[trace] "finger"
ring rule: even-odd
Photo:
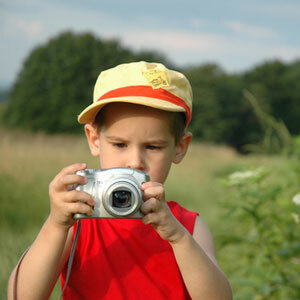
[[[143,223],[147,225],[152,224],[152,225],[158,223],[158,216],[154,213],[150,213],[146,215],[145,215],[142,220]]]
[[[91,216],[95,213],[94,212],[92,208],[92,207],[84,203],[80,202],[76,202],[74,203],[70,203],[68,207],[69,214],[73,214],[72,215],[77,213],[84,214],[89,215],[87,216]]]
[[[72,175],[66,175],[60,178],[59,180],[60,184],[65,185],[63,186],[74,185],[84,185],[88,183],[88,181],[86,177],[75,174],[70,174]]]
[[[76,173],[78,171],[83,170],[87,168],[87,165],[84,163],[75,163],[77,164],[73,164],[62,169],[60,173],[59,174],[60,176],[64,176],[64,175]]]
[[[162,185],[157,185],[155,186],[151,186],[147,188],[143,191],[143,196],[144,200],[147,200],[151,198],[155,198],[159,200],[164,200],[164,193],[165,195],[164,189]]]
[[[141,186],[141,190],[143,190],[143,191],[148,188],[155,186],[161,185],[161,184],[156,182],[150,181],[146,182],[144,182]]]
[[[91,206],[94,206],[96,203],[92,196],[91,195],[87,193],[82,191],[73,190],[69,192],[66,192],[64,199],[65,202],[71,202],[69,203],[76,202],[81,202]]]
[[[160,209],[162,204],[161,203],[158,199],[154,198],[150,198],[152,199],[149,199],[142,204],[141,209],[142,213],[146,215],[147,214],[154,212],[156,212]]]
[[[65,186],[61,181],[63,177],[68,175],[73,174],[78,171],[86,169],[86,164],[74,164],[67,167],[66,167],[59,172],[50,184],[49,186],[50,190],[60,190],[65,189]]]

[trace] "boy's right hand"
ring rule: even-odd
[[[86,169],[86,164],[73,164],[63,169],[57,175],[49,185],[49,192],[51,209],[50,214],[50,219],[53,224],[63,229],[68,230],[76,222],[73,218],[73,214],[78,213],[92,215],[93,211],[91,206],[95,205],[95,201],[94,201],[92,196],[85,192],[76,190],[71,187],[75,185],[83,185],[87,183],[87,179],[85,177],[75,174],[78,171]]]

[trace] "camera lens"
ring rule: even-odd
[[[126,208],[131,206],[131,192],[127,191],[115,191],[117,192],[113,192],[112,202],[112,206],[114,207],[121,208]]]

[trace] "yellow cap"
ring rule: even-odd
[[[124,102],[143,105],[167,111],[178,112],[184,112],[186,116],[186,127],[191,120],[192,106],[192,98],[193,98],[191,86],[188,80],[182,73],[168,69],[163,64],[157,63],[149,63],[141,61],[126,64],[122,64],[108,70],[101,72],[95,84],[94,91],[93,103],[86,108],[78,117],[78,121],[83,124],[93,122],[100,109],[106,104],[114,102]]]

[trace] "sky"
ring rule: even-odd
[[[50,39],[69,29],[75,33],[89,32],[102,39],[118,39],[123,46],[135,50],[155,50],[164,55],[177,66],[198,65],[209,63],[216,63],[229,73],[246,71],[268,60],[279,59],[288,63],[300,58],[300,0],[294,0],[183,0],[103,0],[0,0],[0,86],[9,86],[13,83],[25,60],[33,49],[46,43]]]

